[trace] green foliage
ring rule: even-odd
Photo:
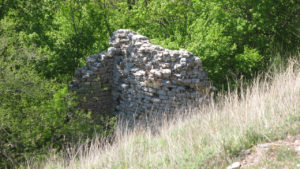
[[[60,7],[54,16],[53,24],[57,28],[46,33],[50,38],[53,44],[52,46],[49,46],[50,52],[46,53],[51,53],[48,58],[39,63],[44,63],[39,65],[39,71],[43,72],[47,77],[52,77],[63,74],[72,74],[83,62],[83,58],[89,55],[105,49],[107,46],[107,41],[108,37],[107,30],[103,30],[100,25],[103,24],[104,20],[103,12],[99,10],[96,10],[98,6],[90,1],[84,0],[86,1],[61,1],[59,4]]]
[[[148,37],[162,41],[166,44],[174,42],[177,46],[184,47],[184,43],[186,42],[187,35],[187,27],[190,23],[193,18],[192,15],[194,15],[190,10],[190,6],[192,3],[188,1],[177,0],[171,1],[165,0],[161,1],[157,0],[146,1],[141,0],[139,1],[134,1],[135,3],[130,4],[130,7],[127,7],[128,3],[122,1],[116,4],[117,8],[114,20],[113,24],[117,25],[115,29],[121,28],[132,29]]]
[[[294,12],[299,6],[293,1],[278,2],[268,1],[244,1],[221,1],[199,2],[195,5],[202,11],[199,17],[190,27],[191,33],[191,43],[188,48],[203,59],[203,63],[209,73],[211,78],[216,86],[220,87],[226,84],[227,77],[231,81],[243,76],[247,79],[252,78],[255,73],[259,71],[264,71],[276,48],[272,48],[280,41],[274,41],[274,38],[281,38],[285,39],[285,36],[290,36],[296,32],[297,23],[295,18],[299,17]],[[284,52],[288,53],[292,53],[299,50],[299,41],[299,36],[288,39],[294,43],[289,45],[289,49]],[[282,29],[277,26],[285,23],[289,25],[283,34]],[[286,18],[295,14],[290,21],[286,23]],[[283,13],[278,11],[287,10]]]
[[[149,1],[145,0],[137,1],[116,1],[114,5],[117,6],[115,21],[116,28],[130,28],[150,37],[153,42],[164,46],[171,49],[185,48],[191,51],[202,59],[204,67],[208,71],[210,78],[218,88],[226,87],[228,82],[232,83],[235,79],[243,77],[249,80],[258,72],[265,71],[266,67],[273,59],[277,52],[286,59],[290,55],[299,52],[300,37],[299,36],[299,13],[300,5],[293,0],[286,1],[280,0],[247,1],[243,0],[233,1],[209,1],[203,0],[199,1],[193,0],[153,0]]]
[[[3,55],[0,59],[0,141],[0,168],[9,168],[23,161],[26,157],[39,156],[47,153],[49,149],[56,150],[60,150],[69,144],[76,143],[86,138],[91,138],[96,134],[102,136],[107,136],[111,133],[111,129],[114,124],[112,118],[105,118],[105,125],[99,125],[94,123],[91,113],[86,113],[77,108],[76,98],[72,92],[68,91],[67,84],[59,83],[55,80],[50,80],[40,76],[35,70],[29,57],[37,55],[35,53],[19,44],[18,48],[9,46],[8,48],[4,44],[0,49],[10,49],[9,51],[11,55]],[[7,41],[11,40],[3,36],[0,40]],[[0,50],[0,53],[7,54],[7,50]]]
[[[4,15],[1,21],[1,27],[0,31],[2,35],[6,35],[17,43],[21,43],[18,40],[27,47],[34,47],[40,58],[35,58],[35,68],[39,73],[48,78],[64,78],[72,74],[74,70],[83,64],[85,56],[102,51],[109,45],[107,43],[109,35],[112,32],[107,18],[108,14],[106,7],[102,1],[88,1],[90,0],[63,1],[55,0],[51,1],[45,0],[41,1],[31,0],[29,1],[13,1],[9,3],[11,7],[7,9],[6,15]]]

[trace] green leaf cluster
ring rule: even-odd
[[[104,125],[96,124],[90,112],[88,113],[81,110],[77,106],[77,102],[80,101],[75,94],[68,90],[68,76],[62,76],[51,79],[47,78],[36,70],[36,65],[40,58],[39,49],[33,46],[28,47],[21,35],[11,31],[10,34],[3,34],[0,38],[1,43],[0,48],[0,143],[0,168],[8,168],[15,167],[27,158],[37,157],[41,158],[51,150],[56,151],[65,149],[68,145],[77,143],[96,136],[109,136],[114,124],[114,118],[109,117],[103,120]]]
[[[155,0],[133,0],[129,1],[117,1],[114,5],[118,7],[115,11],[117,18],[114,18],[113,22],[116,28],[130,28],[151,38],[153,42],[164,46],[173,49],[185,48],[192,52],[203,60],[203,64],[215,86],[221,88],[232,82],[236,79],[243,77],[249,80],[257,73],[265,71],[272,62],[276,56],[280,55],[283,59],[299,52],[300,40],[299,34],[300,4],[293,0],[264,0],[260,1],[254,0],[239,0],[235,1],[225,0]]]

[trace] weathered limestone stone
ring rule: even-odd
[[[162,69],[161,72],[164,78],[168,78],[171,74],[171,70],[169,69]]]
[[[204,97],[209,91],[211,86],[206,73],[203,69],[201,60],[188,51],[182,50],[169,50],[156,45],[151,44],[147,37],[138,34],[130,30],[120,29],[111,36],[109,42],[110,46],[107,51],[90,56],[86,60],[86,66],[82,67],[75,71],[74,78],[70,85],[70,88],[86,99],[79,105],[84,109],[92,111],[95,116],[105,113],[120,115],[130,120],[139,116],[136,115],[151,113],[164,113],[173,111],[177,108],[191,103],[200,97]]]

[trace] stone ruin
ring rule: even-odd
[[[115,31],[109,41],[110,47],[107,52],[104,52],[90,56],[86,60],[86,65],[76,70],[74,79],[70,85],[71,89],[76,91],[84,99],[79,106],[84,109],[92,111],[95,118],[102,114],[116,114],[130,120],[135,119],[148,114],[159,113],[171,113],[177,108],[189,105],[198,99],[205,96],[210,88],[210,84],[207,74],[203,69],[201,60],[186,50],[169,50],[157,45],[152,44],[147,37],[138,34],[130,30],[122,29]]]

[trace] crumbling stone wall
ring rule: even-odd
[[[72,90],[76,91],[80,98],[80,102],[79,106],[85,110],[93,112],[93,116],[97,119],[97,117],[104,113],[110,113],[114,112],[114,104],[112,96],[113,73],[114,61],[113,55],[108,52],[104,52],[90,56],[86,60],[86,65],[76,70],[74,76],[74,80],[71,82],[70,87]]]
[[[84,97],[86,97],[86,101],[81,104],[84,109],[88,109],[96,113],[115,113],[129,119],[142,116],[145,114],[154,113],[172,112],[179,107],[185,106],[205,95],[209,89],[210,85],[206,72],[204,72],[200,59],[191,53],[184,50],[169,50],[157,45],[151,44],[147,37],[138,34],[129,30],[122,29],[115,32],[109,41],[110,47],[106,53],[105,52],[87,57],[87,65],[78,69],[75,73],[75,77],[71,85],[72,89],[75,90]]]

